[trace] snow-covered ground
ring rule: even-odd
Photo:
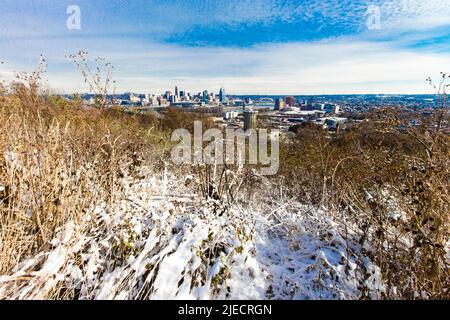
[[[377,299],[384,290],[379,268],[373,264],[365,253],[368,248],[350,231],[343,237],[342,225],[338,225],[326,209],[318,209],[287,200],[275,205],[256,201],[250,206],[241,206],[238,201],[230,207],[216,200],[206,200],[194,194],[192,184],[185,183],[185,179],[168,174],[157,175],[148,170],[145,179],[138,181],[128,178],[123,195],[116,199],[113,206],[100,202],[79,221],[69,221],[51,242],[50,249],[27,259],[17,266],[13,274],[0,276],[0,299],[76,298],[81,299],[358,299],[363,293]],[[266,196],[261,189],[260,197]]]

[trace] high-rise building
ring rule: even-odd
[[[175,96],[178,97],[179,97],[179,90],[177,86],[175,86]]]
[[[204,92],[203,90],[202,96],[203,100],[208,101],[209,101],[209,94],[207,90],[205,90]]]
[[[226,98],[225,91],[222,87],[219,92],[219,99],[221,103],[225,103],[226,102]]]
[[[164,95],[163,94],[164,99],[169,100],[171,95],[172,95],[172,92],[170,91],[166,91]]]
[[[285,96],[285,101],[286,105],[290,107],[294,107],[295,105],[295,100],[293,96],[287,96],[286,98]]]
[[[250,129],[256,129],[257,127],[257,117],[258,111],[257,111],[246,109],[244,112],[244,131],[246,131]]]
[[[281,111],[281,110],[285,109],[285,105],[286,105],[284,100],[281,98],[279,98],[275,100],[275,110]]]

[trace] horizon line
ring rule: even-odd
[[[356,96],[360,95],[369,96],[383,96],[381,95],[388,96],[415,96],[419,95],[436,96],[439,94],[437,93],[331,93],[301,94],[267,94],[253,93],[251,94],[226,94],[227,97],[240,96],[259,96],[282,97],[280,96],[286,97],[291,96],[295,97],[304,96]],[[140,94],[149,94],[144,91],[140,92],[134,91],[124,91],[117,93],[107,93],[106,96],[122,95],[127,93]],[[89,92],[79,92],[75,91],[75,92],[62,93],[58,93],[54,95],[71,95],[75,94],[86,95],[96,95],[95,93]],[[163,95],[165,93],[159,93],[159,95]]]

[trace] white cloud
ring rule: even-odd
[[[385,0],[381,6],[381,10],[383,17],[383,27],[393,30],[403,31],[407,30],[410,31],[425,30],[443,26],[450,25],[450,0]]]
[[[91,53],[106,57],[116,66],[115,77],[118,81],[118,91],[132,91],[159,93],[177,84],[190,91],[197,92],[206,89],[217,91],[220,86],[225,86],[228,92],[238,94],[304,94],[349,93],[432,93],[425,80],[428,76],[439,75],[439,71],[449,71],[450,63],[450,53],[435,53],[404,49],[400,49],[391,43],[377,43],[346,39],[308,43],[295,43],[276,45],[261,45],[248,48],[190,48],[173,45],[151,44],[138,44],[130,41],[110,42],[102,43],[95,39],[98,48],[104,48]],[[53,88],[65,91],[85,91],[81,77],[71,65],[62,59],[55,59],[63,56],[62,49],[60,54],[53,57],[54,62],[62,65],[57,68],[50,61],[49,70],[49,83]],[[62,43],[53,43],[52,46],[63,47]],[[18,64],[12,62],[16,69],[21,69]],[[65,48],[72,52],[76,48]],[[33,47],[39,45],[34,42]]]

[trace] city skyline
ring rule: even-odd
[[[423,3],[417,0],[399,1],[328,1],[326,5],[318,1],[170,1],[130,1],[112,2],[104,1],[60,1],[51,4],[46,1],[6,1],[2,3],[4,16],[0,24],[0,60],[5,61],[0,67],[0,79],[12,79],[12,71],[32,70],[37,64],[40,53],[47,57],[49,86],[60,93],[87,92],[82,79],[65,55],[85,48],[93,58],[99,56],[107,58],[115,67],[114,78],[117,82],[117,92],[161,92],[177,83],[195,93],[205,90],[216,92],[221,86],[231,95],[308,95],[331,94],[426,94],[434,93],[424,80],[429,76],[438,77],[440,71],[446,72],[450,63],[449,29],[450,21],[450,6],[434,0]],[[66,25],[69,15],[66,10],[71,4],[80,7],[80,30],[69,30]],[[379,21],[370,16],[380,12]]]

